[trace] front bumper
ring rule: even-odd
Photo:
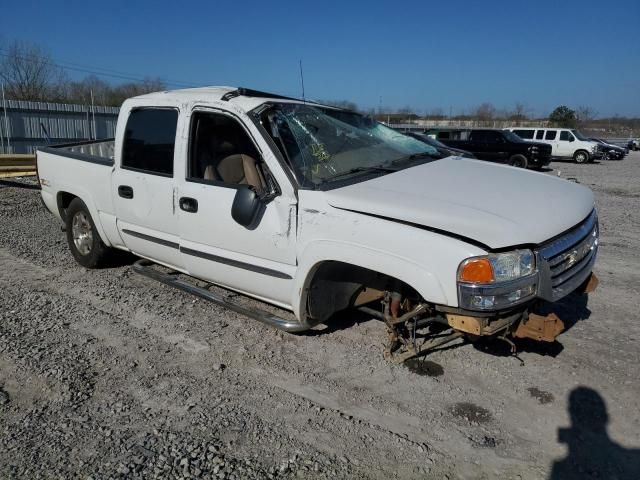
[[[552,304],[538,300],[533,300],[521,306],[518,310],[492,316],[474,316],[470,311],[463,314],[451,313],[445,314],[449,326],[455,330],[475,337],[501,335],[509,334],[516,338],[528,338],[538,341],[553,342],[558,335],[564,330],[564,323],[557,314],[549,311],[553,309]],[[579,287],[573,291],[580,293],[591,293],[597,288],[599,281],[595,274],[590,272],[588,276]]]
[[[545,243],[533,251],[536,258],[537,272],[514,281],[497,284],[475,285],[462,283],[458,284],[459,294],[459,305],[472,305],[466,298],[489,297],[491,305],[506,305],[500,310],[492,312],[490,307],[481,312],[465,310],[448,310],[446,314],[454,320],[449,322],[452,327],[460,329],[461,323],[457,322],[456,317],[466,318],[464,325],[473,325],[473,330],[462,330],[477,335],[490,335],[494,333],[495,325],[500,325],[502,330],[510,327],[499,323],[510,317],[515,324],[534,307],[542,302],[555,302],[575,291],[592,291],[597,284],[597,279],[592,272],[597,255],[598,243],[598,225],[596,211],[594,210],[587,218],[571,230]],[[506,296],[515,299],[511,302],[497,301]],[[528,286],[532,286],[532,291],[523,291]],[[521,296],[518,292],[525,292]]]

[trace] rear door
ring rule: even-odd
[[[290,185],[275,185],[279,193],[266,204],[257,225],[247,228],[235,222],[230,213],[239,186],[252,185],[260,194],[269,191],[268,183],[276,184],[263,158],[269,153],[265,142],[238,117],[224,110],[197,108],[189,118],[189,146],[187,154],[186,171],[179,185],[178,211],[180,230],[180,247],[184,264],[189,274],[288,307],[292,297],[291,292],[296,266],[296,251],[295,247],[297,211],[295,195]]]
[[[472,151],[478,158],[491,161],[501,161],[504,153],[505,142],[503,138],[498,132],[487,130],[470,131],[470,141],[473,149]]]
[[[552,146],[552,156],[557,157],[564,156],[560,153],[559,146],[558,131],[553,129],[547,129],[544,134],[544,142]]]
[[[131,251],[139,255],[176,268],[181,268],[181,257],[179,251],[178,217],[175,204],[174,164],[176,135],[179,113],[177,109],[162,107],[145,107],[132,109],[129,114],[123,136],[120,164],[114,173],[112,185],[118,229],[125,244]]]

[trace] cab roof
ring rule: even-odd
[[[202,102],[220,101],[224,101],[232,103],[236,106],[246,111],[249,111],[266,102],[275,100],[286,103],[303,103],[321,106],[321,104],[311,101],[241,87],[219,86],[211,86],[207,87],[203,87],[155,92],[138,96],[133,98],[137,99],[169,101],[177,104],[185,102],[204,101]]]

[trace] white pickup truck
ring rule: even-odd
[[[98,267],[112,248],[129,251],[144,259],[133,265],[137,271],[287,331],[299,332],[330,321],[336,312],[356,308],[387,323],[389,336],[384,355],[399,362],[459,338],[475,339],[481,336],[528,337],[552,342],[564,326],[555,314],[539,315],[541,304],[556,301],[575,291],[590,292],[598,282],[592,272],[598,246],[598,227],[593,193],[586,187],[551,176],[449,155],[353,112],[243,88],[212,87],[148,94],[125,101],[120,111],[115,140],[42,148],[37,152],[37,167],[44,205],[65,224],[69,247],[75,259],[86,268]],[[253,308],[189,281],[193,277],[267,302],[293,313],[278,315]]]

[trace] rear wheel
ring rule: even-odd
[[[95,268],[101,265],[105,260],[110,249],[105,245],[101,239],[85,203],[80,198],[75,198],[70,204],[66,212],[66,232],[68,244],[71,252],[75,260],[81,265],[87,268]]]
[[[586,151],[582,150],[581,150],[574,152],[574,160],[578,163],[583,164],[581,163],[586,163],[589,159],[589,155]]]
[[[528,164],[527,158],[523,155],[519,154],[517,154],[510,157],[509,161],[509,165],[520,168],[527,168]]]

